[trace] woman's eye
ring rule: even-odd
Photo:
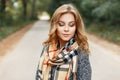
[[[76,26],[74,25],[76,24],[72,23],[68,25],[71,27]]]
[[[64,23],[58,23],[59,26],[64,26]]]

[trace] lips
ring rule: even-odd
[[[68,37],[70,34],[63,34],[64,37]]]

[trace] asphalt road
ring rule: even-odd
[[[35,80],[35,76],[36,70],[38,63],[40,54],[41,52],[43,39],[44,41],[47,38],[49,29],[49,23],[45,21],[37,21],[30,30],[24,35],[20,41],[12,51],[6,54],[2,60],[1,59],[0,66],[0,80]],[[120,80],[120,56],[116,55],[114,52],[114,51],[104,48],[96,43],[89,41],[91,53],[90,57],[90,61],[92,68],[92,80]]]

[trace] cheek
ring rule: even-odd
[[[58,36],[61,34],[61,29],[59,28],[57,28],[56,32]]]
[[[57,33],[61,32],[60,31],[59,27],[58,29],[57,27]]]
[[[64,30],[62,28],[58,27],[57,29],[57,33],[59,33],[59,34]]]
[[[75,34],[76,30],[76,26],[75,28],[71,29],[71,33]]]

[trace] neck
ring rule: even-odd
[[[60,43],[59,47],[61,48],[68,42],[66,41],[59,40],[59,45]]]

